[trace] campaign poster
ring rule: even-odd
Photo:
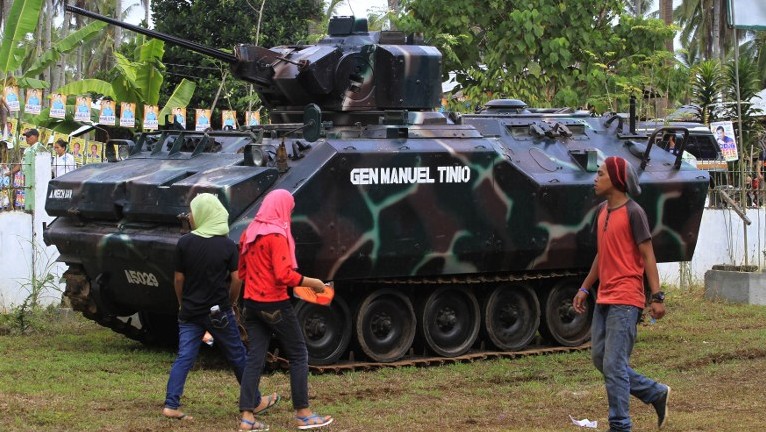
[[[82,122],[91,120],[91,109],[92,101],[90,97],[86,96],[76,96],[76,102],[74,118],[75,121],[80,121]]]
[[[66,112],[66,95],[58,93],[53,93],[50,97],[51,101],[49,117],[53,118],[64,119]]]
[[[16,112],[20,111],[19,91],[17,86],[6,86],[4,89],[4,97],[10,111],[12,112]]]
[[[261,123],[260,112],[261,111],[248,111],[246,112],[247,124],[249,126],[257,126]]]
[[[52,147],[54,142],[54,131],[50,129],[34,126],[38,129],[39,135],[39,142],[47,147],[49,151],[54,152]]]
[[[223,110],[222,113],[222,126],[224,130],[235,129],[237,126],[236,111],[232,110]]]
[[[115,102],[111,100],[102,100],[98,123],[106,125],[114,126],[116,122],[115,107]]]
[[[85,157],[85,163],[88,164],[94,163],[98,163],[102,162],[102,156],[103,144],[99,142],[93,141],[87,142],[87,151]]]
[[[186,129],[186,108],[179,107],[175,107],[174,109],[173,107],[173,121],[178,124],[184,129]]]
[[[81,166],[84,162],[84,152],[86,148],[86,144],[85,140],[81,137],[73,137],[70,139],[69,150],[75,160],[76,166]]]
[[[22,122],[21,127],[21,133],[18,140],[19,146],[22,150],[28,148],[29,146],[27,143],[26,138],[22,134],[30,129],[36,128],[36,126],[30,123]],[[42,131],[39,131],[41,134],[38,138],[38,142],[45,143],[42,139],[42,135]]]
[[[18,138],[16,134],[18,124],[18,120],[14,118],[9,117],[7,120],[5,125],[3,125],[2,136],[4,140],[8,143],[9,148],[13,148]]]
[[[60,132],[52,131],[51,134],[51,141],[50,139],[51,144],[54,143],[60,139],[64,141],[65,142],[69,143],[69,136]],[[67,152],[71,152],[68,146],[67,151]]]
[[[123,127],[131,128],[135,127],[135,103],[121,102],[120,107],[121,107],[120,118],[120,126]]]
[[[40,90],[36,89],[28,89],[27,92],[25,108],[25,113],[30,114],[36,115],[40,114],[41,110],[41,101]]]
[[[730,121],[724,121],[720,122],[711,122],[710,125],[711,130],[714,134],[717,141],[723,157],[727,162],[735,161],[738,160],[738,151],[734,132],[733,123]]]
[[[195,109],[195,131],[205,131],[211,127],[210,122],[211,114],[211,110],[207,109]]]
[[[151,131],[158,129],[158,114],[159,110],[158,106],[145,105],[144,108],[143,129]]]

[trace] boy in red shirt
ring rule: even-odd
[[[615,432],[631,431],[632,425],[629,413],[630,394],[647,404],[652,404],[658,414],[658,427],[663,427],[668,417],[667,405],[670,387],[658,383],[634,371],[628,364],[636,336],[636,326],[645,302],[643,278],[645,270],[652,295],[651,316],[657,320],[665,315],[664,294],[660,290],[658,272],[646,215],[642,208],[627,195],[637,196],[641,191],[635,171],[625,159],[617,157],[608,157],[599,168],[595,180],[594,190],[597,196],[607,198],[597,209],[597,253],[589,272],[573,301],[575,311],[583,314],[586,310],[586,300],[592,286],[599,281],[592,325],[592,356],[594,364],[604,377],[608,399],[610,431]]]

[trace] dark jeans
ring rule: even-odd
[[[642,310],[634,306],[620,305],[596,305],[592,323],[592,357],[594,365],[604,375],[609,407],[609,422],[611,431],[630,431],[632,427],[629,411],[630,394],[646,403],[652,403],[664,394],[666,387],[634,371],[629,365],[630,356],[635,342],[637,321]]]
[[[229,322],[224,328],[216,328],[211,324],[209,316],[205,315],[188,321],[179,320],[179,348],[177,358],[172,365],[167,386],[165,406],[172,409],[177,409],[180,405],[180,398],[183,393],[186,378],[197,357],[204,332],[209,331],[214,338],[214,343],[220,348],[230,364],[234,369],[237,380],[241,382],[245,367],[246,351],[241,339],[234,313],[230,308],[226,313]]]
[[[245,369],[241,385],[239,406],[241,411],[251,411],[261,403],[261,394],[259,390],[259,384],[272,334],[276,335],[282,350],[289,361],[291,393],[293,406],[296,410],[309,407],[308,394],[308,356],[305,340],[292,306],[289,301],[269,303],[254,302],[246,299],[244,312],[245,326],[247,330],[249,347]]]

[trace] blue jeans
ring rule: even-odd
[[[178,355],[171,368],[167,386],[165,406],[172,409],[178,409],[187,376],[193,366],[198,354],[203,335],[208,330],[214,338],[214,342],[223,352],[228,361],[234,369],[237,379],[240,383],[244,372],[246,357],[246,351],[242,342],[234,313],[230,308],[225,313],[228,319],[227,325],[222,328],[217,328],[211,324],[209,316],[205,315],[188,321],[179,321],[179,344]]]
[[[245,325],[248,335],[248,351],[246,365],[241,385],[239,407],[241,411],[251,411],[261,403],[261,394],[259,390],[260,380],[272,334],[276,335],[282,349],[289,362],[291,394],[293,406],[296,410],[309,407],[308,394],[308,355],[304,337],[292,306],[288,300],[270,303],[254,302],[246,299],[244,313]]]
[[[630,394],[645,403],[652,403],[665,393],[666,387],[634,371],[629,365],[630,356],[635,342],[637,321],[642,310],[634,306],[620,305],[596,305],[592,322],[592,359],[595,366],[604,375],[609,407],[609,422],[611,431],[631,431],[632,426],[629,411]]]

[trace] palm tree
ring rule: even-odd
[[[757,66],[757,69],[759,73],[760,88],[766,87],[766,32],[762,31],[759,32],[755,32],[750,39],[741,46],[740,56],[751,58]]]
[[[631,1],[627,1],[625,5],[625,9],[628,14],[638,17],[645,17],[651,14],[650,9],[653,3],[653,0],[633,0]]]
[[[673,17],[672,0],[660,0],[660,10],[659,8],[661,18],[667,26],[673,24]],[[666,49],[671,52],[675,51],[674,50],[674,46],[673,38],[669,38],[666,42]]]
[[[721,64],[717,59],[701,61],[693,70],[692,85],[692,98],[694,103],[700,107],[701,111],[701,116],[703,123],[708,124],[710,120],[710,108],[715,102],[720,93],[724,83],[721,68]]]
[[[674,10],[674,17],[681,28],[680,38],[683,46],[698,45],[697,51],[701,53],[703,58],[708,59],[717,58],[723,60],[734,44],[734,30],[724,24],[727,11],[724,0],[682,0],[680,5]],[[746,32],[739,30],[737,34],[737,40],[741,41],[746,36]]]

